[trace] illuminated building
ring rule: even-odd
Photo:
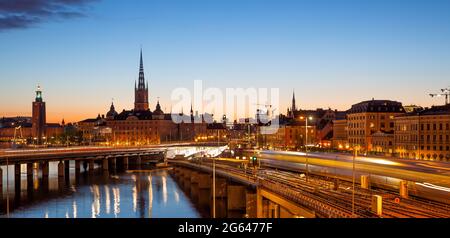
[[[333,129],[333,120],[346,117],[346,112],[334,110],[330,109],[331,108],[325,109],[319,108],[315,110],[306,110],[298,109],[296,105],[295,94],[293,94],[291,107],[287,111],[287,119],[288,123],[286,129],[287,146],[292,148],[292,144],[297,144],[299,145],[305,142],[299,142],[303,136],[295,132],[305,118],[313,118],[308,123],[308,127],[311,126],[314,128],[313,139],[308,139],[309,143],[316,144],[321,147],[332,147]],[[297,137],[301,137],[298,139],[294,139]],[[290,141],[298,141],[298,143]],[[310,136],[308,133],[308,138]]]
[[[348,149],[349,147],[348,138],[347,125],[347,121],[344,117],[343,119],[337,119],[333,120],[333,133],[332,144],[332,148],[342,150]]]
[[[450,105],[444,106],[435,106],[430,108],[420,109],[395,117],[395,151],[398,156],[402,158],[420,159],[431,160],[450,161]]]
[[[347,111],[347,124],[348,140],[351,147],[358,147],[363,151],[373,151],[373,135],[378,132],[389,133],[394,133],[394,117],[403,114],[404,110],[400,102],[385,100],[376,100],[372,99],[372,100],[362,102],[352,105],[351,109]]]
[[[38,86],[36,93],[35,100],[32,104],[32,117],[26,117],[4,118],[0,120],[0,142],[6,143],[8,144],[13,141],[17,143],[43,144],[47,142],[50,137],[56,137],[62,135],[64,131],[64,127],[57,123],[46,123],[46,103],[43,101],[41,88]]]
[[[34,102],[32,104],[32,136],[37,139],[37,144],[41,144],[43,139],[46,135],[46,107],[45,103],[42,98],[42,92],[40,88],[40,86],[38,86],[36,93],[36,97]]]
[[[83,133],[83,137],[85,141],[104,142],[109,142],[115,145],[133,145],[156,144],[163,142],[180,141],[194,141],[198,135],[207,136],[206,124],[203,115],[193,115],[192,105],[190,115],[178,114],[184,120],[180,123],[175,123],[172,119],[172,113],[164,113],[158,100],[153,111],[149,110],[148,92],[149,94],[148,84],[145,80],[142,51],[141,50],[140,57],[139,76],[138,85],[135,84],[135,92],[134,109],[130,110],[123,110],[119,114],[115,109],[113,102],[109,110],[106,114],[106,117],[99,117],[85,120],[78,123],[80,129]]]

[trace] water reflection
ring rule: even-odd
[[[108,185],[104,185],[105,193],[105,199],[106,213],[109,214],[110,214],[110,208],[111,210],[110,203],[110,196],[109,187]]]
[[[114,217],[117,218],[119,213],[120,213],[120,191],[119,187],[115,187],[111,190],[113,190],[114,202]]]
[[[153,204],[153,190],[152,177],[150,174],[148,177],[148,183],[149,183],[148,187],[149,193],[148,192],[149,200],[148,212],[150,218],[151,217]]]
[[[166,176],[164,176],[162,177],[162,181],[163,199],[164,205],[168,204],[167,203],[167,191]]]
[[[74,200],[72,204],[73,214],[73,218],[77,218],[77,204],[75,200]]]
[[[57,163],[50,163],[49,178],[42,177],[41,169],[37,166],[32,176],[26,175],[26,166],[21,168],[20,183],[15,183],[14,166],[8,166],[9,176],[6,180],[6,166],[2,166],[4,176],[0,196],[0,217],[6,217],[7,197],[9,196],[10,217],[54,218],[58,217],[63,218],[91,218],[160,217],[200,217],[199,213],[188,197],[184,195],[168,173],[163,170],[156,170],[150,167],[145,169],[146,172],[122,172],[115,174],[106,174],[99,170],[93,174],[85,173],[75,175],[75,170],[71,167],[69,171],[69,178],[58,178],[57,169]]]

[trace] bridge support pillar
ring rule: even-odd
[[[141,165],[142,161],[141,155],[138,155],[136,159],[136,165],[139,165],[137,166]]]
[[[183,189],[189,194],[190,194],[191,186],[191,177],[192,171],[190,170],[184,170],[183,177]]]
[[[109,168],[108,159],[106,158],[102,160],[102,165],[103,171],[108,171],[109,170],[108,166]]]
[[[16,163],[15,165],[14,163],[14,174],[15,180],[14,178],[15,190],[15,194],[14,199],[15,203],[20,204],[21,190],[21,165],[20,163]]]
[[[0,191],[2,191],[3,179],[3,171],[0,167]]]
[[[216,176],[215,187],[215,197],[220,197],[218,198],[227,197],[227,184],[226,179],[222,178]],[[212,181],[212,176],[210,176],[210,180]]]
[[[111,164],[111,168],[112,170],[116,170],[116,167],[117,161],[116,157],[112,157],[111,159],[110,157]]]
[[[79,160],[75,160],[75,174],[78,175],[80,174],[81,168],[81,161]]]
[[[95,168],[94,160],[92,159],[90,160],[89,161],[89,173],[92,173],[90,174],[94,173],[94,166]]]
[[[372,201],[371,208],[372,212],[373,212],[379,216],[383,215],[382,214],[382,197],[379,195],[373,195],[372,197]]]
[[[15,177],[19,177],[20,179],[21,173],[21,164],[19,163],[15,163],[17,164],[14,164]]]
[[[33,163],[27,163],[27,176],[33,176]]]
[[[27,195],[31,195],[31,191],[33,190],[33,172],[34,168],[33,163],[27,163]]]
[[[370,180],[368,175],[361,175],[361,188],[366,189],[370,189]]]
[[[83,166],[84,172],[87,172],[88,170],[88,163],[85,159],[83,162]]]
[[[256,218],[257,216],[257,204],[256,200],[257,195],[255,192],[247,190],[246,193],[246,216],[244,217],[251,218]]]
[[[199,183],[198,179],[199,177],[198,174],[200,173],[196,172],[192,172],[191,174],[190,181],[191,184],[190,195],[195,204],[198,200],[199,187]]]
[[[228,185],[227,188],[227,201],[228,217],[231,218],[235,217],[238,218],[242,218],[245,213],[246,215],[246,197],[247,199],[246,191],[246,187],[241,185]]]
[[[210,178],[208,174],[200,173],[198,175],[198,201],[199,205],[202,209],[209,210],[210,208],[211,187],[211,182]]]
[[[215,203],[216,209],[215,207],[216,213],[216,218],[226,218],[227,216],[227,180],[216,175],[215,188],[215,195],[213,194],[213,190],[211,187],[211,196],[214,201],[215,199]],[[213,182],[212,180],[212,176],[210,176],[210,180],[211,180],[213,185],[214,180]],[[211,208],[211,216],[213,215],[213,211]]]
[[[48,161],[44,161],[42,164],[42,177],[48,179],[49,173],[49,163]]]
[[[59,178],[64,177],[65,167],[63,162],[61,160],[58,164],[58,176]]]
[[[401,197],[404,198],[408,198],[408,182],[404,180],[401,180],[399,186],[399,190],[400,190],[399,192]]]
[[[258,187],[256,197],[257,218],[264,218],[263,212],[264,214],[263,208],[264,210],[263,205],[263,196],[261,195],[261,191]]]
[[[66,176],[68,177],[70,173],[70,160],[64,160],[64,172],[65,176]]]
[[[21,164],[19,163],[15,163],[17,164],[14,164],[15,184],[15,189],[16,193],[18,193],[20,198],[21,182]]]
[[[271,214],[271,218],[280,218],[280,206],[278,204],[270,202],[269,205],[270,212]]]

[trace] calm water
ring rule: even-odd
[[[43,181],[39,174],[29,179],[26,174],[26,166],[22,166],[22,171],[20,191],[14,184],[14,168],[10,165],[9,172],[9,188],[7,193],[6,178],[6,166],[2,166],[3,172],[3,187],[0,194],[0,217],[6,217],[7,197],[9,197],[10,217],[25,218],[135,218],[162,218],[166,217],[173,218],[196,218],[201,216],[195,207],[178,186],[166,170],[158,170],[147,168],[138,172],[104,173],[99,169],[93,176],[83,172],[75,179],[74,165],[72,160],[70,171],[70,179],[58,179],[56,163],[50,163],[50,173],[48,181]]]

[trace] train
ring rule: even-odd
[[[343,181],[352,182],[354,173],[356,183],[360,184],[362,174],[369,178],[370,187],[389,191],[394,194],[399,192],[401,181],[406,181],[410,199],[424,199],[450,205],[450,164],[445,162],[422,161],[364,156],[354,156],[345,154],[331,153],[320,153],[316,152],[312,153],[289,151],[255,150],[246,150],[243,154],[249,158],[256,156],[261,166],[303,173],[305,173],[308,166],[308,173],[314,175],[329,178],[336,178]]]

